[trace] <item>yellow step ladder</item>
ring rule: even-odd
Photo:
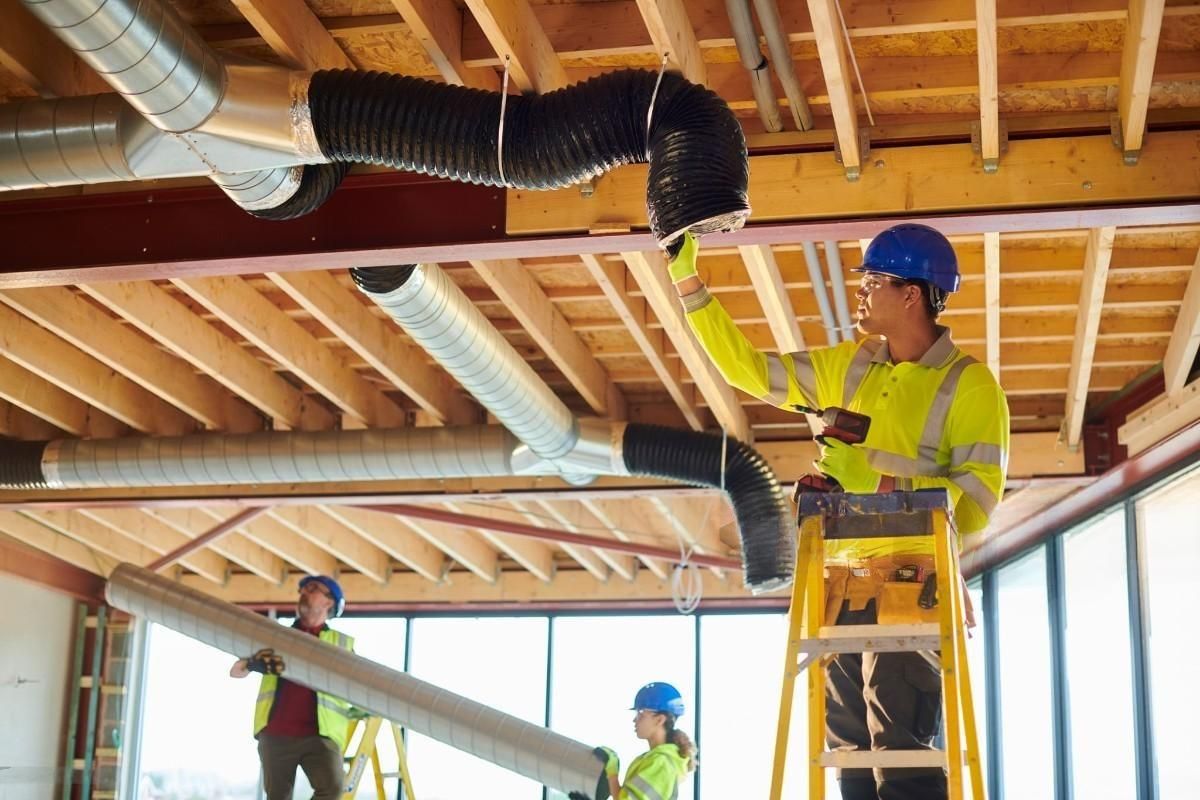
[[[964,603],[954,528],[948,514],[946,493],[940,489],[872,495],[801,493],[798,498],[800,538],[789,616],[789,632],[769,800],[781,800],[796,678],[808,669],[808,799],[824,800],[826,768],[864,768],[942,767],[948,774],[949,800],[964,800],[964,762],[968,769],[972,800],[985,798],[967,659]],[[945,750],[829,752],[825,748],[825,662],[835,654],[861,652],[918,652],[941,670]],[[825,626],[824,552],[826,540],[871,538],[885,536],[933,536],[939,622],[922,624]]]
[[[387,778],[399,778],[405,800],[416,800],[408,770],[402,730],[398,724],[373,716],[356,721],[347,739],[348,747],[354,740],[355,734],[361,727],[362,736],[353,756],[345,755],[348,766],[344,787],[343,800],[353,800],[359,791],[368,763],[372,766],[377,800],[388,800],[384,782]],[[396,772],[387,772],[383,770],[377,741],[382,727],[385,723],[390,727],[398,758],[398,768]]]

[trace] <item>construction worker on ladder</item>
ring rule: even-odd
[[[841,407],[873,418],[864,443],[852,445],[823,437],[817,468],[851,494],[939,488],[946,489],[960,534],[981,531],[1003,493],[1009,444],[1009,417],[1005,396],[989,369],[955,347],[948,329],[935,323],[949,295],[960,287],[955,251],[943,235],[924,225],[900,224],[877,235],[864,254],[858,291],[857,330],[870,338],[789,354],[763,353],[754,348],[697,275],[697,241],[687,234],[668,266],[694,334],[728,383],[773,405],[792,411]],[[831,751],[931,749],[941,726],[940,673],[917,653],[838,654],[827,665],[826,734]],[[826,541],[826,624],[855,625],[927,621],[931,616],[917,604],[918,591],[896,591],[896,583],[923,583],[934,569],[931,537],[883,538]],[[845,769],[838,775],[844,800],[925,800],[948,796],[945,774],[939,769]]]
[[[297,767],[303,769],[314,791],[313,800],[340,800],[344,778],[343,756],[352,722],[363,715],[346,701],[279,677],[285,670],[284,659],[269,648],[235,662],[230,669],[230,677],[243,678],[256,671],[262,676],[254,717],[254,735],[257,740],[267,800],[291,800]],[[327,619],[341,615],[346,602],[339,583],[331,577],[309,575],[300,581],[296,617],[293,627],[353,653],[354,638],[333,630],[327,624]]]
[[[688,735],[674,726],[685,711],[685,704],[679,691],[670,683],[654,682],[644,686],[637,692],[631,710],[635,711],[634,723],[635,735],[649,744],[650,749],[630,762],[623,785],[619,780],[619,761],[616,752],[607,747],[597,748],[596,753],[607,761],[604,768],[612,799],[617,800],[677,800],[679,785],[695,767],[695,747]]]

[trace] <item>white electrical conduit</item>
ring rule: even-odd
[[[776,0],[754,0],[755,10],[766,41],[772,62],[789,103],[791,113],[798,130],[804,131],[812,129],[814,124],[811,110],[805,93],[797,77],[791,52],[790,43],[782,25]]]
[[[112,573],[106,586],[106,600],[110,605],[188,636],[239,658],[263,648],[272,648],[285,659],[285,676],[293,682],[339,697],[367,711],[565,793],[577,792],[592,799],[609,796],[601,764],[590,746],[348,652],[309,635],[210,596],[132,564],[120,564]]]
[[[829,274],[841,339],[848,341],[853,341],[854,324],[850,315],[843,268],[840,256],[838,242],[826,240],[824,245]]]
[[[824,275],[820,264],[820,260],[814,243],[810,241],[804,241],[802,245],[814,295],[816,299],[828,340],[828,345],[836,345],[840,340],[838,333],[839,327],[835,319],[826,290]]]
[[[736,47],[743,66],[749,71],[756,104],[760,117],[767,132],[777,132],[782,130],[782,120],[778,103],[772,83],[767,59],[762,54],[749,6],[749,0],[726,0],[726,8],[734,36]]]

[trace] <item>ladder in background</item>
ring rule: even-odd
[[[375,716],[357,721],[347,740],[349,746],[358,730],[362,728],[362,737],[353,756],[345,756],[348,766],[347,774],[344,785],[343,800],[353,800],[359,790],[368,762],[372,765],[377,800],[388,800],[384,782],[387,778],[399,778],[400,786],[396,797],[403,797],[407,800],[416,800],[408,770],[402,729],[395,722],[385,722],[390,727],[398,758],[398,770],[394,772],[383,772],[378,745],[378,737],[385,720]]]
[[[111,619],[108,608],[101,605],[93,615],[88,604],[77,605],[76,629],[62,791],[62,800],[72,800],[73,785],[79,784],[79,800],[115,800],[117,794],[132,630],[128,619]]]
[[[808,669],[808,800],[824,800],[826,768],[865,768],[942,767],[948,774],[949,800],[963,800],[965,788],[964,761],[968,768],[972,799],[985,799],[966,651],[964,604],[954,529],[949,519],[946,494],[942,489],[872,495],[852,495],[840,493],[803,493],[799,495],[800,541],[789,616],[789,632],[769,800],[781,799],[796,677]],[[945,750],[829,752],[825,750],[825,662],[839,652],[918,652],[941,670]],[[933,536],[939,622],[895,625],[825,626],[824,548],[825,539],[857,539],[885,536]]]

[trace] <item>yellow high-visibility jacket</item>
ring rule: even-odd
[[[729,384],[778,407],[795,411],[796,404],[817,408],[836,406],[871,416],[872,423],[865,443],[870,465],[883,474],[895,477],[897,490],[943,488],[948,491],[959,533],[980,532],[1003,494],[1010,440],[1008,407],[1004,394],[988,367],[960,351],[951,340],[949,330],[939,326],[940,337],[918,362],[891,363],[886,342],[867,340],[783,355],[758,351],[737,328],[721,304],[703,288],[682,298],[689,325],[712,361]],[[931,539],[909,537],[827,542],[827,558],[861,558],[900,553],[933,553]]]
[[[319,735],[333,740],[340,750],[345,749],[352,722],[350,715],[351,705],[342,699],[317,690],[317,723]],[[255,738],[267,726],[279,683],[279,677],[265,673],[262,677],[255,707],[253,729]],[[354,638],[325,626],[317,636],[320,640],[352,652],[354,648]]]
[[[630,764],[618,796],[615,800],[677,800],[679,783],[687,777],[687,759],[680,755],[677,745],[670,743],[663,743],[640,755]]]

